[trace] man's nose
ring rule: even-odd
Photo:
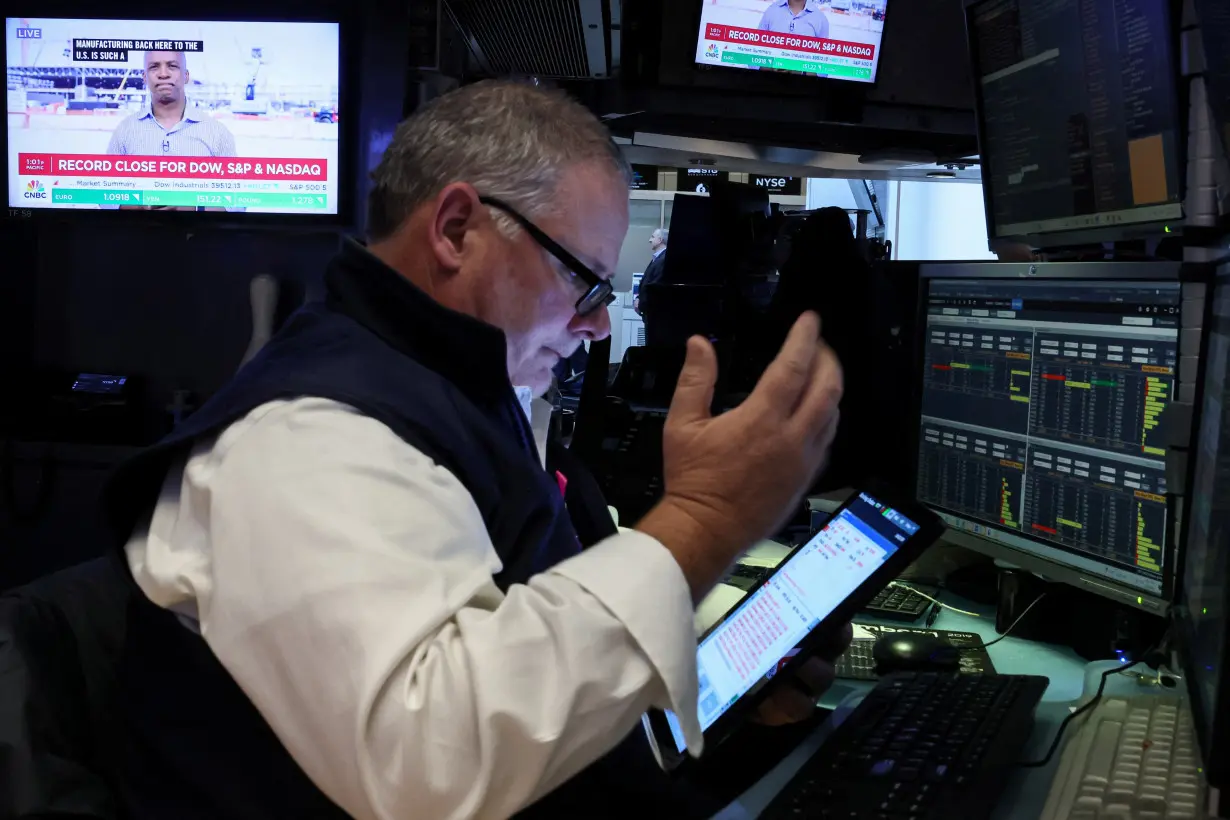
[[[584,316],[575,315],[570,325],[570,331],[580,335],[587,341],[600,341],[610,336],[611,326],[609,310],[607,306],[603,306]]]

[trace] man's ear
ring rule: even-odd
[[[473,187],[464,183],[453,183],[443,189],[436,197],[429,227],[429,241],[441,269],[446,272],[455,272],[460,269],[466,249],[467,234],[476,229],[484,210]]]

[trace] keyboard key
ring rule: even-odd
[[[1083,783],[1087,785],[1104,785],[1108,784],[1115,753],[1123,723],[1112,720],[1103,720],[1099,726],[1086,765]]]
[[[1136,801],[1137,808],[1139,813],[1154,812],[1160,816],[1164,815],[1167,805],[1165,795],[1141,794]]]

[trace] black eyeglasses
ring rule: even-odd
[[[509,205],[494,197],[480,196],[481,203],[504,212],[529,234],[539,245],[559,261],[575,278],[580,280],[587,288],[586,292],[577,300],[575,308],[578,315],[587,316],[600,308],[608,306],[615,301],[612,284],[600,277],[536,225]]]

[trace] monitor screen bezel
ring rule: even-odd
[[[1206,731],[1206,708],[1211,709],[1213,717],[1230,715],[1230,667],[1222,667],[1213,703],[1206,703],[1191,691],[1195,687],[1194,658],[1189,650],[1194,633],[1183,586],[1188,554],[1186,541],[1190,531],[1194,505],[1189,503],[1184,506],[1181,522],[1183,536],[1175,568],[1173,618],[1177,636],[1175,644],[1180,667],[1188,686],[1188,698],[1201,751],[1205,775],[1210,787],[1223,788],[1230,786],[1230,759],[1218,748],[1211,748],[1212,740]],[[1216,270],[1205,302],[1204,331],[1201,341],[1195,405],[1192,415],[1192,440],[1185,478],[1189,492],[1194,490],[1198,466],[1200,432],[1204,419],[1204,391],[1211,330],[1215,316],[1216,289],[1219,284],[1230,289],[1230,261],[1223,261]],[[1230,629],[1223,636],[1221,651],[1222,658],[1230,664]],[[1223,730],[1223,741],[1227,739]]]
[[[973,19],[976,10],[983,5],[998,0],[964,0],[966,37],[974,102],[974,110],[980,161],[982,165],[982,188],[988,241],[1025,243],[1036,249],[1049,249],[1142,239],[1157,238],[1185,225],[1185,199],[1186,195],[1188,87],[1178,76],[1179,57],[1182,53],[1180,27],[1176,24],[1178,9],[1176,0],[1164,0],[1170,8],[1168,40],[1170,44],[1171,65],[1178,116],[1176,148],[1179,166],[1180,200],[1176,203],[1165,203],[1173,206],[1174,217],[1150,219],[1089,228],[1081,227],[1048,231],[1002,234],[997,231],[994,208],[993,181],[986,159],[987,136],[983,114],[984,100],[974,48]]]
[[[126,211],[95,209],[9,207],[6,202],[3,212],[6,219],[52,224],[69,222],[98,224],[116,227],[128,225],[177,229],[217,228],[251,230],[270,229],[331,230],[350,230],[356,227],[357,215],[359,120],[357,115],[359,92],[359,21],[354,8],[328,13],[314,13],[309,7],[298,13],[283,15],[240,13],[216,6],[198,13],[167,12],[154,15],[136,10],[129,16],[100,15],[83,11],[78,3],[48,3],[26,13],[16,10],[4,13],[6,18],[19,17],[99,21],[132,19],[248,23],[324,23],[337,25],[339,37],[339,116],[337,212],[333,214],[207,212],[197,211]],[[9,139],[7,126],[0,130],[0,155],[6,159],[0,175],[7,192]],[[7,37],[0,44],[0,58],[8,66]],[[348,106],[344,100],[354,100],[354,106]]]
[[[887,5],[905,0],[887,0],[885,18],[876,65],[874,79],[868,82],[832,77],[817,77],[791,73],[766,75],[760,72],[728,66],[704,64],[696,60],[695,56],[701,37],[701,27],[703,19],[704,0],[693,0],[690,33],[690,47],[686,61],[694,76],[723,78],[715,85],[750,90],[759,90],[772,95],[809,96],[817,93],[832,94],[844,90],[860,96],[879,85],[885,44],[889,37],[892,16],[887,14]],[[663,42],[661,47],[666,48],[671,44]]]
[[[1183,282],[1183,264],[1176,262],[1105,262],[1043,263],[921,263],[916,308],[911,390],[910,475],[915,482],[918,474],[921,418],[922,414],[924,347],[926,338],[927,300],[931,281],[946,279],[984,279],[1046,281],[1148,281]],[[1168,545],[1172,556],[1163,573],[1161,593],[1156,595],[1054,559],[1030,553],[999,540],[994,540],[954,527],[950,525],[944,539],[954,544],[1033,572],[1047,579],[1063,583],[1153,614],[1166,614],[1172,600],[1181,552],[1172,544]],[[942,515],[999,530],[985,521],[975,521],[946,509],[927,503],[928,508]],[[1183,510],[1176,511],[1174,496],[1168,496],[1168,518],[1182,517]],[[1029,540],[1035,540],[1028,536],[1013,532]]]

